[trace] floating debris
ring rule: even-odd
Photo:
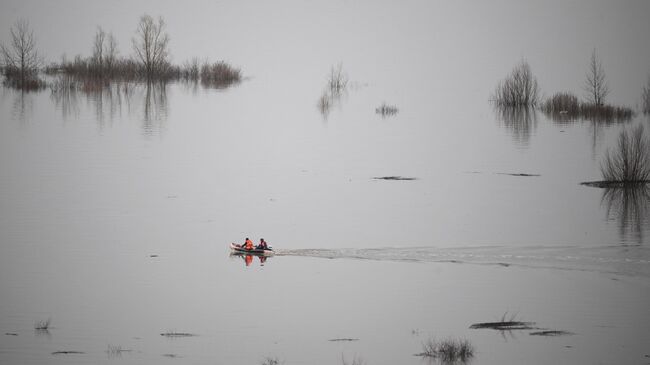
[[[391,176],[386,176],[382,177],[373,177],[374,180],[384,180],[403,181],[408,181],[417,180],[417,178],[413,177],[392,176]]]
[[[543,331],[531,332],[530,335],[535,336],[561,336],[574,335],[574,333],[568,331],[558,330],[545,330]]]
[[[169,337],[190,337],[197,336],[196,334],[177,332],[165,332],[167,333],[163,333],[159,334],[162,336]]]
[[[491,329],[503,331],[516,330],[530,330],[535,329],[535,322],[510,321],[500,321],[498,322],[488,322],[472,324],[469,328],[472,329]]]
[[[337,338],[333,339],[329,339],[328,341],[332,342],[347,341],[359,341],[359,339],[357,338]]]
[[[495,174],[501,175],[505,175],[519,177],[538,177],[542,175],[538,174],[520,173],[497,173]]]

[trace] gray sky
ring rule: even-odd
[[[579,93],[591,49],[596,48],[603,61],[612,89],[611,100],[631,105],[637,103],[641,87],[650,71],[650,48],[647,40],[650,33],[650,3],[646,1],[545,1],[525,2],[510,0],[486,2],[406,1],[326,1],[316,2],[288,1],[110,1],[63,1],[3,0],[0,13],[0,39],[6,43],[10,24],[20,17],[29,20],[38,39],[39,46],[48,61],[58,60],[61,55],[89,55],[94,31],[98,25],[116,35],[122,55],[131,55],[131,40],[140,14],[162,15],[168,24],[173,60],[180,63],[192,57],[228,60],[241,67],[248,75],[269,72],[286,64],[300,64],[303,69],[342,62],[361,76],[373,79],[384,70],[373,68],[373,60],[379,58],[386,64],[396,66],[406,79],[419,77],[428,67],[441,70],[440,77],[477,80],[477,92],[485,93],[523,57],[529,61],[545,93],[568,89]]]

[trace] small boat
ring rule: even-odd
[[[269,256],[274,255],[274,252],[272,248],[264,249],[259,249],[255,248],[250,250],[248,250],[244,248],[240,245],[233,243],[231,243],[230,246],[231,252],[235,254],[246,254],[262,256]]]

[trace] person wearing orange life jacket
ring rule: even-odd
[[[242,247],[247,250],[251,250],[254,249],[254,245],[252,241],[247,237],[243,246]]]

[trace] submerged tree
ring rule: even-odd
[[[535,106],[539,101],[540,89],[536,78],[532,73],[530,66],[524,59],[520,64],[515,67],[512,71],[497,87],[493,97],[495,102],[498,106],[509,107],[516,107]]]
[[[649,76],[646,84],[643,88],[642,93],[642,103],[643,113],[646,114],[650,114],[650,76]]]
[[[620,133],[616,149],[613,151],[608,150],[605,155],[604,160],[601,164],[601,172],[605,181],[620,183],[628,185],[650,182],[650,146],[644,135],[644,126],[641,124],[631,131],[624,130]]]
[[[161,16],[156,23],[151,16],[145,14],[141,17],[136,33],[136,37],[132,39],[133,48],[147,78],[153,78],[162,76],[169,65],[168,61],[169,49],[168,51],[169,37],[165,30],[165,23]]]
[[[605,99],[610,91],[606,78],[602,63],[596,54],[596,50],[594,49],[591,56],[589,67],[589,69],[586,75],[585,86],[588,101],[598,106],[604,105]]]
[[[38,70],[42,63],[42,61],[36,49],[36,43],[34,35],[26,20],[17,20],[10,30],[11,40],[10,46],[0,45],[0,52],[2,56],[3,69],[4,73],[11,85],[23,89],[39,87],[42,82],[37,78]]]

